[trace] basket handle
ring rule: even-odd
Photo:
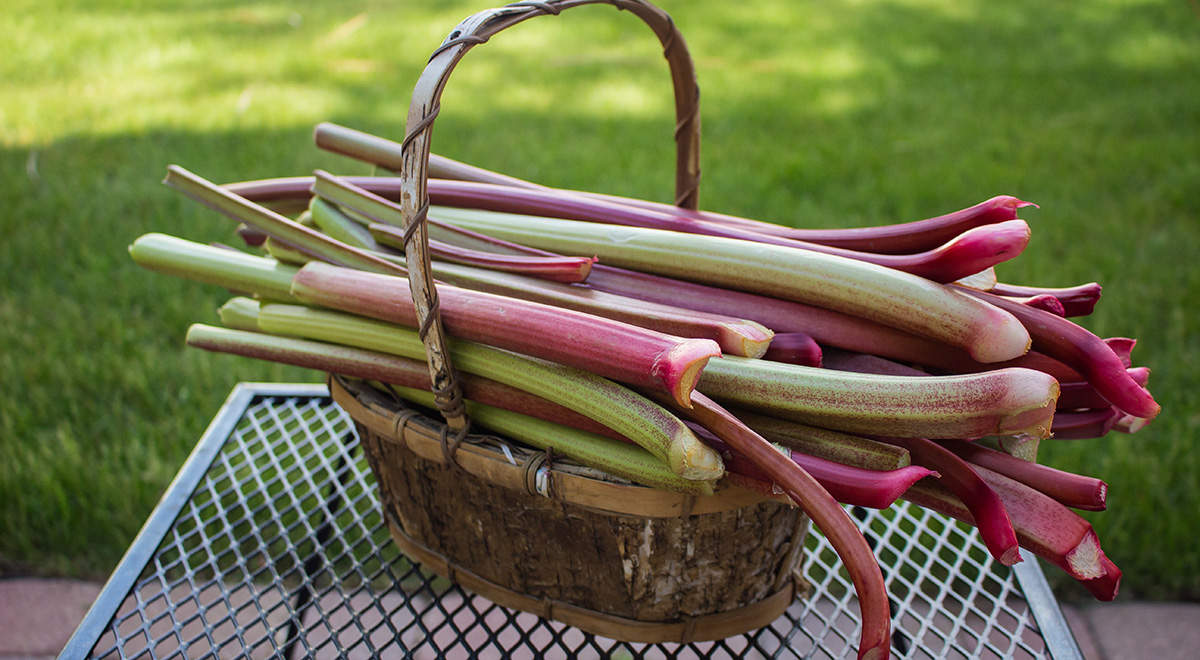
[[[700,125],[698,111],[699,94],[694,66],[683,39],[669,14],[643,0],[550,0],[546,2],[520,2],[474,14],[459,24],[433,53],[413,92],[402,149],[400,206],[403,212],[405,253],[420,335],[424,344],[437,405],[449,427],[458,434],[452,445],[456,448],[469,429],[459,384],[448,355],[430,264],[426,220],[429,204],[427,184],[432,125],[440,109],[440,98],[451,72],[469,49],[488,40],[495,33],[536,16],[559,13],[564,9],[591,4],[608,4],[629,11],[647,23],[659,38],[670,67],[674,87],[676,111],[676,205],[695,210],[698,198]]]

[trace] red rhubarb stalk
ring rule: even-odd
[[[991,288],[991,292],[997,295],[1019,297],[1050,295],[1058,299],[1064,308],[1064,314],[1068,317],[1076,317],[1087,316],[1091,314],[1100,298],[1103,288],[1097,283],[1093,282],[1087,284],[1064,288],[1036,287],[997,283]]]
[[[1060,395],[1058,403],[1058,410],[1095,409],[1111,405],[1108,401],[1098,394],[1092,386],[1084,381],[1072,381],[1064,382],[1060,381]],[[1126,370],[1130,377],[1141,387],[1146,388],[1151,370],[1145,367],[1134,367]]]
[[[995,559],[1005,565],[1011,566],[1021,561],[1018,539],[1003,503],[999,497],[967,461],[940,445],[924,438],[908,438],[876,437],[881,441],[893,443],[908,450],[914,463],[930,469],[941,475],[940,482],[960,499],[968,509],[983,542]]]
[[[762,358],[769,360],[804,366],[815,367],[822,367],[822,349],[808,333],[775,333]]]
[[[1050,497],[1019,482],[982,467],[977,467],[976,471],[992,488],[1001,499],[1017,533],[1020,546],[1060,568],[1077,580],[1091,580],[1105,575],[1104,555],[1091,525],[1077,514]],[[920,506],[945,514],[972,525],[974,521],[965,505],[942,484],[927,479],[912,486],[904,498]]]
[[[624,383],[655,388],[670,393],[677,401],[686,402],[708,359],[720,355],[720,347],[712,340],[679,338],[584,313],[450,286],[438,287],[443,324],[447,334],[581,368]],[[293,280],[292,291],[298,300],[415,328],[417,323],[409,286],[402,278],[384,276],[312,262],[301,269]]]
[[[1113,430],[1118,421],[1125,417],[1124,413],[1112,406],[1107,406],[1102,408],[1087,410],[1057,412],[1052,427],[1053,438],[1060,440],[1070,440],[1093,439],[1102,437]]]
[[[1032,348],[1062,362],[1075,370],[1106,399],[1123,412],[1146,419],[1153,419],[1161,408],[1148,391],[1130,377],[1120,356],[1104,341],[1089,331],[1067,319],[1013,302],[996,295],[962,289],[970,295],[986,301],[1016,316],[1029,330],[1033,343]]]
[[[1067,472],[1012,456],[1004,452],[993,450],[968,440],[945,440],[938,443],[973,464],[984,467],[1021,482],[1053,498],[1064,505],[1076,509],[1098,511],[1106,509],[1107,484],[1099,479]]]
[[[756,465],[808,515],[825,536],[843,562],[857,593],[862,614],[862,626],[858,655],[860,659],[879,659],[888,657],[890,650],[890,612],[886,588],[877,560],[862,534],[844,509],[815,478],[723,408],[702,394],[695,393],[690,408],[674,405],[677,413],[705,427],[725,442],[734,450]]]

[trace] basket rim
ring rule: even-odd
[[[469,476],[511,489],[548,497],[581,507],[613,514],[652,518],[667,518],[716,513],[772,501],[763,495],[724,481],[716,483],[712,496],[702,496],[663,490],[629,482],[565,460],[556,460],[540,467],[530,463],[547,454],[497,434],[473,435],[493,442],[465,442],[456,449],[453,461]],[[332,375],[328,381],[332,398],[362,430],[377,434],[389,442],[400,444],[421,458],[446,465],[443,436],[448,428],[446,423],[402,406],[361,380]],[[530,468],[544,472],[546,488],[531,488]]]

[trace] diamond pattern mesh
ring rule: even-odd
[[[96,658],[287,657],[342,658],[854,658],[859,613],[851,585],[827,541],[816,531],[809,536],[805,572],[813,588],[774,623],[755,632],[719,641],[693,644],[630,644],[602,638],[528,614],[507,610],[466,592],[411,563],[396,550],[382,521],[369,470],[359,454],[353,424],[329,398],[320,396],[259,396],[251,401],[208,469],[91,652]],[[893,654],[913,658],[1031,658],[1048,656],[1045,643],[1012,571],[993,562],[972,529],[902,502],[888,511],[852,510],[879,555],[892,600],[894,620]]]

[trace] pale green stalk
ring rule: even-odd
[[[437,207],[430,214],[454,225],[532,247],[564,253],[596,255],[605,264],[808,303],[865,318],[965,349],[978,361],[994,362],[1017,358],[1028,350],[1031,337],[1014,316],[947,286],[889,268],[842,257],[786,247],[733,239],[668,231],[451,208]]]
[[[292,301],[291,282],[298,269],[293,266],[282,264],[275,260],[252,255],[233,249],[210,246],[158,233],[151,233],[139,237],[129,248],[130,255],[137,264],[150,270],[218,286],[234,291],[256,295],[268,299],[282,301]]]
[[[471,401],[466,401],[467,413],[474,422],[498,433],[539,449],[552,450],[580,464],[650,487],[698,495],[712,495],[711,482],[684,479],[673,473],[656,457],[642,447],[503,409]],[[390,388],[407,400],[430,408],[434,407],[434,398],[431,392],[408,387],[394,386]]]
[[[847,432],[876,435],[948,439],[1021,434],[1048,437],[1058,394],[1057,380],[1040,371],[1010,367],[976,374],[914,377],[854,373],[726,356],[710,360],[696,389],[713,398],[810,425]]]
[[[459,369],[511,385],[573,409],[605,425],[641,445],[666,463],[674,473],[692,480],[714,481],[723,475],[723,467],[719,454],[700,442],[680,420],[660,406],[618,384],[590,373],[470,342],[448,338],[448,346],[454,365]],[[426,355],[416,330],[343,313],[282,304],[268,304],[259,309],[258,324],[261,330],[270,333],[297,336],[421,359]]]
[[[251,226],[262,232],[326,262],[376,273],[404,275],[405,271],[392,263],[374,256],[363,250],[348,245],[248,200],[177,166],[170,166],[163,182],[222,214]]]

